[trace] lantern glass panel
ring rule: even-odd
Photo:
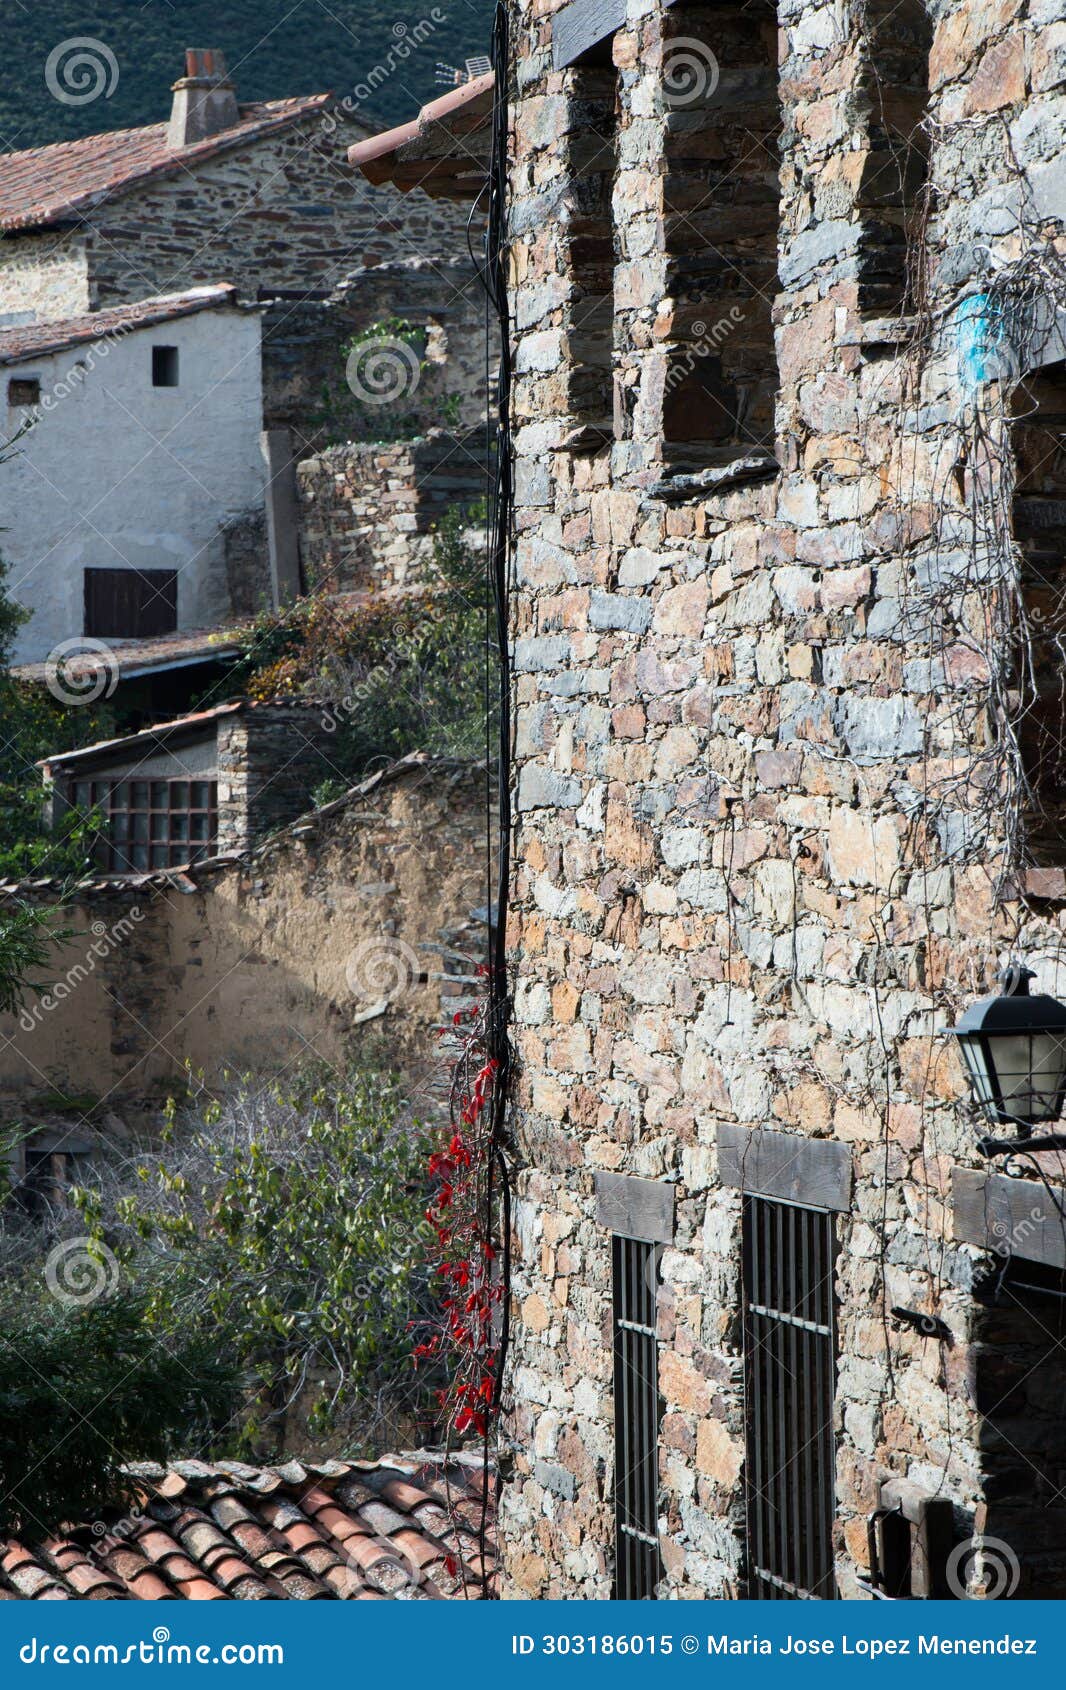
[[[978,1104],[999,1113],[999,1099],[993,1078],[989,1070],[988,1053],[982,1037],[971,1035],[960,1036],[959,1043]]]
[[[1020,1033],[1009,1035],[996,1035],[991,1041],[1004,1113],[1008,1118],[1028,1122],[1057,1118],[1062,1090],[1064,1043],[1061,1034],[1048,1032]]]

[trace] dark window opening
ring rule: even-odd
[[[566,410],[576,429],[585,431],[584,439],[570,442],[595,447],[608,441],[614,433],[613,365],[615,244],[612,199],[617,165],[617,77],[607,54],[607,63],[583,63],[572,68],[568,167],[571,176],[568,215],[569,268],[572,291],[567,310],[566,356],[567,380]]]
[[[99,811],[103,828],[97,844],[96,859],[101,869],[121,874],[184,866],[213,854],[218,844],[218,787],[215,779],[78,780],[70,788],[70,800],[82,814]]]
[[[43,1219],[55,1211],[67,1205],[70,1188],[84,1180],[89,1157],[83,1148],[45,1147],[31,1139],[22,1150],[22,1168],[12,1181],[11,1198],[16,1207],[32,1219]]]
[[[179,350],[176,346],[157,345],[152,347],[152,382],[154,387],[177,387],[179,383]]]
[[[984,1516],[980,1529],[986,1541],[998,1540],[993,1594],[1021,1600],[1062,1600],[1066,1595],[1066,1387],[1066,1288],[1061,1269],[1014,1257],[994,1267],[982,1287],[972,1335],[973,1401],[980,1419]],[[1032,1182],[1034,1208],[1046,1210],[1051,1203],[1041,1183]]]
[[[673,316],[656,326],[666,337],[667,366],[662,407],[663,456],[668,467],[681,472],[726,463],[753,452],[773,453],[777,372],[772,315],[778,276],[781,108],[778,89],[776,5],[764,0],[713,8],[678,5],[664,14],[662,99],[666,124],[663,235],[667,264],[666,293]]]
[[[1053,363],[1022,381],[1015,397],[1016,419],[1012,426],[1015,479],[1012,526],[1020,557],[1032,668],[1025,650],[1019,652],[1019,688],[1023,696],[1018,735],[1029,792],[1027,821],[1030,851],[1035,862],[1053,866],[1066,865],[1066,610],[1066,363]]]
[[[175,632],[177,628],[177,571],[112,568],[93,568],[85,571],[84,589],[85,635],[100,638],[150,638]]]
[[[8,405],[14,408],[39,406],[41,399],[41,384],[38,378],[12,378],[8,385]]]
[[[613,1235],[614,1416],[615,1420],[615,1524],[616,1546],[614,1597],[618,1600],[654,1599],[661,1573],[658,1527],[658,1448],[660,1409],[657,1373],[657,1291],[659,1248],[654,1244]]]
[[[743,1277],[746,1426],[745,1474],[749,1597],[757,1599],[833,1599],[835,1595],[832,1531],[835,1509],[835,1231],[833,1215],[824,1211],[750,1196],[743,1200]]]
[[[925,0],[868,0],[866,101],[869,118],[869,150],[863,164],[857,201],[864,220],[859,284],[861,309],[871,316],[898,314],[908,303],[913,305],[914,279],[908,277],[909,238],[920,220],[928,188],[929,138],[924,125],[928,105],[929,63],[934,28]]]
[[[1051,1307],[1066,1301],[1066,1270],[1061,1268],[1011,1255],[1003,1259],[987,1279],[980,1284],[975,1293],[980,1301],[990,1303],[1012,1304],[1037,1307],[1042,1303]]]

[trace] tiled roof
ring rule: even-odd
[[[55,322],[0,328],[0,366],[21,363],[82,344],[87,344],[222,305],[236,303],[236,290],[231,284],[214,284],[106,309]]]
[[[93,135],[76,141],[0,155],[0,230],[8,232],[39,227],[74,218],[120,191],[151,178],[185,172],[229,150],[269,136],[329,104],[332,94],[323,94],[243,106],[238,124],[183,149],[171,149],[167,143],[168,123]]]
[[[481,1457],[422,1452],[373,1462],[339,1462],[259,1468],[235,1462],[178,1461],[168,1468],[146,1464],[132,1468],[141,1501],[128,1517],[74,1527],[42,1542],[0,1540],[0,1599],[404,1599],[481,1598],[495,1571],[494,1550],[483,1565],[478,1534],[484,1493]]]
[[[464,199],[476,197],[484,185],[494,99],[494,72],[488,71],[421,108],[415,120],[355,144],[348,150],[348,160],[374,185],[390,183],[404,193],[417,186],[433,197]]]
[[[66,657],[63,674],[73,688],[83,684],[88,691],[94,679],[102,672],[110,679],[127,680],[146,674],[236,656],[242,649],[241,639],[247,624],[234,622],[205,629],[182,631],[149,639],[109,640],[104,654],[87,642],[86,651]],[[12,677],[25,683],[46,685],[55,666],[46,660],[11,666]]]

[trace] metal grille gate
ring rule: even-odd
[[[613,1235],[613,1287],[616,1547],[614,1596],[619,1600],[654,1599],[661,1574],[658,1534],[658,1458],[659,1400],[657,1376],[656,1299],[659,1250],[654,1244]]]
[[[834,1599],[835,1593],[832,1544],[835,1492],[833,1411],[835,1386],[834,1279],[835,1233],[832,1213],[750,1196],[744,1198],[743,1257],[746,1406],[746,1495],[750,1595],[757,1599]]]

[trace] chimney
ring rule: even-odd
[[[239,111],[233,84],[228,78],[225,57],[221,51],[209,49],[187,49],[186,54],[186,75],[173,85],[173,104],[168,133],[168,146],[172,149],[182,149],[228,129],[239,122]]]

